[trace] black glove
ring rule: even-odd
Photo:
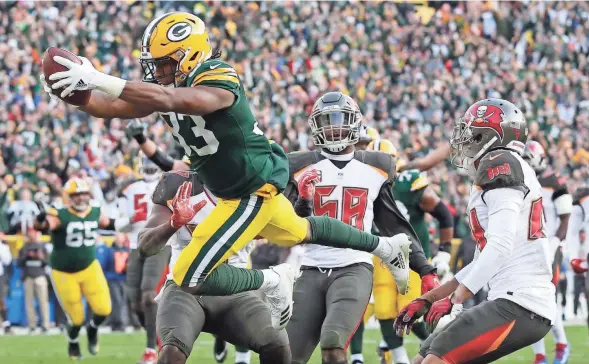
[[[128,138],[134,138],[140,145],[146,142],[146,137],[144,134],[146,126],[140,119],[134,119],[129,121],[125,129],[125,133]]]
[[[45,221],[46,221],[47,214],[43,203],[41,202],[36,202],[36,204],[39,210],[39,214],[36,216],[36,220],[40,223],[42,223]]]

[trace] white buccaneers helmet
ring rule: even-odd
[[[142,178],[147,182],[151,182],[156,180],[161,176],[161,171],[159,167],[144,154],[140,160],[139,171]]]
[[[547,158],[545,150],[541,144],[536,141],[531,140],[526,143],[526,146],[524,152],[523,157],[537,174],[541,173],[545,171],[547,167]]]
[[[349,146],[357,143],[359,139],[362,115],[358,106],[352,98],[340,92],[329,92],[320,97],[315,103],[311,114],[308,120],[315,145],[326,149],[332,152],[340,152]]]

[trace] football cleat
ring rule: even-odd
[[[98,354],[99,350],[98,339],[98,329],[88,325],[87,327],[88,349],[89,353],[94,356]]]
[[[71,360],[78,360],[82,359],[81,351],[80,350],[79,343],[77,342],[69,342],[68,345],[68,355]]]
[[[217,337],[215,337],[214,350],[214,357],[217,363],[223,363],[227,357],[228,351],[227,347],[227,343],[223,340]]]
[[[380,364],[391,364],[393,363],[392,358],[392,354],[391,349],[378,347],[377,350],[377,354],[379,358],[380,362]]]
[[[155,350],[150,348],[146,348],[142,357],[140,361],[137,362],[137,364],[156,364],[158,359],[158,356]]]
[[[534,364],[548,364],[545,355],[541,354],[536,354],[535,357]]]
[[[564,364],[568,363],[571,351],[570,346],[569,344],[556,344],[555,354],[555,358],[554,359],[553,364]]]
[[[399,293],[404,295],[408,292],[409,284],[409,257],[411,241],[408,235],[403,233],[388,237],[380,237],[379,246],[382,242],[385,245],[380,254],[383,264],[386,265],[393,275]]]
[[[269,268],[278,274],[280,278],[279,284],[275,287],[266,291],[266,302],[270,309],[273,328],[280,329],[284,328],[292,316],[293,308],[293,288],[297,273],[290,264],[285,263]]]

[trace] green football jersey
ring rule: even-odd
[[[50,264],[51,268],[59,271],[71,273],[80,271],[86,268],[95,260],[96,254],[96,250],[95,246],[97,237],[97,231],[99,227],[100,207],[92,205],[87,215],[78,214],[76,211],[68,208],[50,209],[48,213],[59,218],[60,222],[60,226],[55,230],[51,232],[51,241],[53,245],[53,249],[50,258]]]
[[[190,158],[191,168],[196,171],[203,184],[217,196],[223,198],[238,198],[248,196],[267,183],[275,186],[279,191],[283,191],[287,184],[289,175],[286,155],[280,146],[272,145],[259,128],[248,102],[244,88],[235,70],[228,64],[218,59],[206,60],[188,79],[186,84],[190,87],[203,86],[221,88],[231,92],[236,96],[233,106],[202,116],[186,115],[172,112],[160,114],[171,128],[174,138],[183,148],[186,155]]]
[[[399,174],[393,188],[393,192],[397,205],[401,211],[409,221],[417,234],[422,244],[425,255],[429,258],[431,254],[430,243],[430,239],[427,222],[425,220],[425,213],[419,205],[424,192],[429,183],[426,177],[421,174],[419,170],[406,170]]]

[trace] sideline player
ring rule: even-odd
[[[195,296],[182,290],[169,279],[162,291],[158,306],[158,333],[162,341],[162,348],[159,354],[159,363],[185,363],[197,338],[201,332],[208,332],[223,340],[250,348],[259,353],[262,364],[290,364],[290,351],[285,330],[276,330],[272,325],[268,308],[261,298],[260,291],[249,291],[230,296]],[[190,243],[192,230],[199,225],[214,208],[217,201],[199,182],[196,173],[183,171],[166,172],[157,186],[153,195],[153,208],[144,230],[140,234],[140,249],[147,254],[152,254],[175,235],[171,241],[172,255],[170,266],[173,267],[182,251]],[[252,242],[235,255],[229,258],[228,263],[244,268],[247,264]]]
[[[589,186],[578,187],[574,194],[574,203],[573,210],[570,217],[567,234],[567,240],[566,244],[568,252],[579,252],[581,249],[581,245],[579,235],[582,229],[587,229],[589,226]],[[585,274],[586,280],[586,290],[585,295],[587,302],[587,307],[589,307],[589,280],[588,267],[589,253],[585,259],[581,258],[575,258],[575,254],[569,254],[571,266],[575,273],[580,274]],[[588,314],[587,322],[589,327],[589,316]]]
[[[90,186],[84,179],[72,178],[64,185],[65,207],[57,209],[51,208],[46,211],[42,210],[36,218],[34,225],[37,230],[50,230],[53,249],[50,256],[51,280],[60,304],[68,318],[67,332],[68,344],[68,355],[75,360],[82,358],[78,340],[79,332],[84,322],[84,302],[81,298],[85,298],[92,312],[92,316],[86,328],[88,339],[88,350],[91,355],[95,355],[99,352],[98,341],[98,327],[111,312],[111,300],[108,285],[101,267],[96,258],[97,229],[120,230],[130,223],[128,218],[110,219],[103,214],[100,207],[91,202]]]
[[[563,260],[562,245],[566,238],[569,220],[573,207],[573,198],[569,193],[563,179],[547,168],[547,157],[544,149],[538,141],[528,140],[523,157],[536,173],[539,182],[542,187],[544,214],[547,232],[551,247],[554,252],[553,265],[553,282],[556,288],[560,275],[560,266]],[[567,339],[562,318],[561,306],[557,305],[555,320],[551,329],[556,344],[554,364],[566,364],[570,356],[571,349]],[[532,345],[535,356],[534,364],[547,364],[544,338]]]
[[[137,364],[155,364],[157,360],[156,319],[157,305],[154,299],[156,292],[156,287],[169,260],[169,249],[163,249],[156,255],[146,258],[140,256],[138,249],[138,234],[145,226],[151,207],[151,197],[162,171],[148,157],[143,156],[140,161],[140,173],[142,178],[135,180],[123,187],[119,195],[118,204],[126,216],[133,217],[134,223],[130,224],[127,229],[131,251],[128,262],[127,275],[127,286],[129,290],[129,297],[133,311],[137,314],[146,332],[146,347],[141,359]]]
[[[439,222],[440,232],[440,250],[432,262],[435,267],[437,263],[448,265],[450,257],[451,241],[453,237],[453,217],[447,207],[429,185],[428,178],[416,169],[408,170],[406,169],[397,176],[392,192],[398,207],[415,231],[422,246],[427,259],[431,256],[429,229],[425,217],[426,212],[430,214]],[[380,261],[375,256],[374,265],[373,306],[374,314],[379,321],[382,334],[384,339],[379,345],[378,352],[382,362],[386,363],[393,359],[395,363],[409,363],[409,358],[407,352],[403,346],[403,338],[397,335],[393,326],[394,320],[401,309],[414,299],[427,292],[420,289],[421,279],[415,272],[411,272],[409,292],[405,295],[398,294],[393,278],[389,272],[381,266]],[[393,160],[398,160],[397,150],[389,140],[376,139],[369,144],[367,149],[379,151],[389,154]],[[364,362],[362,354],[362,340],[355,335],[361,335],[365,325],[361,324],[352,340],[356,341],[352,357],[352,364],[360,364]],[[425,340],[429,334],[423,321],[413,325],[413,331],[421,340]]]
[[[457,316],[449,324],[433,334],[422,345],[419,354],[413,359],[412,363],[485,363],[494,361],[539,340],[549,331],[555,315],[555,288],[552,282],[551,255],[543,218],[542,189],[533,170],[522,158],[528,131],[523,113],[513,103],[498,99],[484,99],[470,106],[464,116],[456,122],[451,142],[454,152],[452,160],[459,167],[465,168],[474,181],[468,207],[471,229],[477,244],[476,258],[450,281],[415,300],[402,310],[395,322],[398,333],[408,331],[415,320],[424,315],[427,323],[435,327],[441,317],[448,314]],[[487,283],[490,287],[488,301],[455,315],[463,302],[473,296]]]
[[[325,216],[302,218],[297,216],[293,207],[282,193],[289,180],[288,161],[283,149],[275,143],[270,143],[259,128],[248,103],[246,93],[235,70],[220,59],[220,52],[213,52],[204,21],[194,15],[183,12],[171,12],[154,19],[147,27],[143,35],[140,61],[144,71],[144,82],[123,80],[97,71],[88,59],[81,58],[82,65],[55,55],[54,60],[69,70],[50,75],[49,80],[56,81],[51,87],[65,96],[76,90],[93,90],[88,103],[79,109],[99,118],[140,118],[158,111],[172,129],[173,136],[190,158],[191,166],[208,189],[219,199],[215,208],[195,230],[190,244],[183,250],[174,267],[173,276],[176,284],[191,293],[207,295],[229,295],[245,291],[263,289],[268,299],[275,325],[284,326],[291,314],[294,270],[272,271],[249,270],[221,264],[258,235],[279,245],[290,246],[302,243],[311,243],[370,252],[380,257],[398,279],[405,281],[397,287],[405,293],[409,272],[408,260],[410,240],[406,234],[380,238],[352,227],[340,221]],[[403,264],[393,264],[400,259]]]
[[[315,145],[321,150],[288,154],[293,181],[287,191],[294,191],[297,184],[298,197],[295,203],[297,210],[306,211],[306,215],[329,216],[366,231],[371,231],[374,224],[383,236],[405,233],[412,237],[411,268],[417,271],[414,278],[418,280],[420,275],[432,277],[431,281],[436,281],[435,268],[428,263],[415,233],[396,205],[391,190],[396,175],[395,162],[388,154],[377,152],[355,151],[356,138],[349,137],[358,134],[362,116],[356,102],[350,97],[339,92],[329,92],[320,97],[316,102],[310,115],[309,122]],[[323,364],[338,364],[347,362],[347,347],[351,338],[363,316],[371,294],[373,277],[372,256],[365,252],[307,244],[301,267],[302,274],[295,284],[293,317],[287,326],[293,357],[293,364],[307,363],[318,343],[321,347]]]

